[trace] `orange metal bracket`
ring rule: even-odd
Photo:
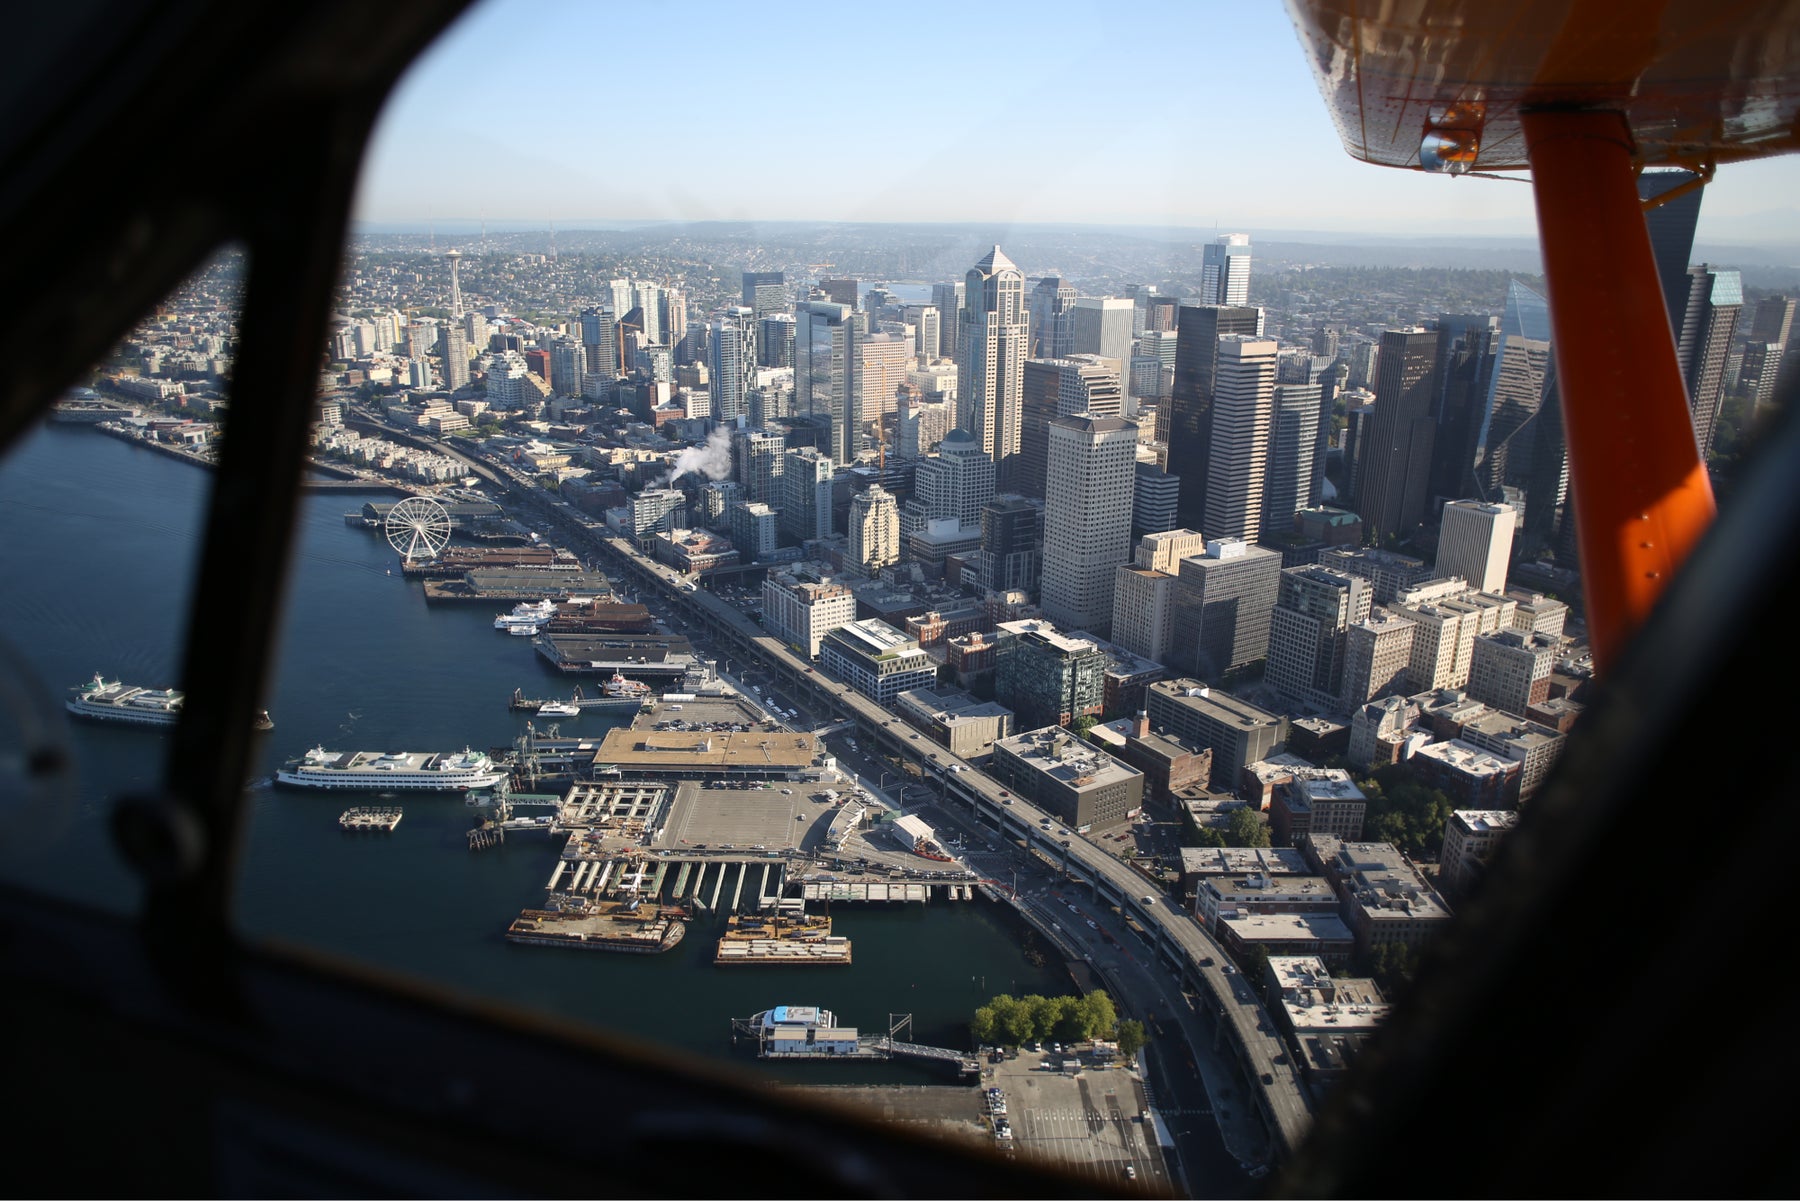
[[[1606,111],[1550,110],[1520,113],[1536,200],[1578,528],[1587,616],[1597,668],[1610,668],[1715,513],[1714,499],[1696,438],[1636,185],[1632,138],[1622,115]]]

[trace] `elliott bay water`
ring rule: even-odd
[[[342,520],[371,496],[331,491],[303,497],[272,685],[265,701],[273,717],[251,785],[236,919],[246,934],[314,945],[459,992],[570,1018],[698,1054],[729,1055],[728,1021],[779,1003],[826,1005],[845,1023],[879,1031],[891,1012],[913,1014],[915,1041],[965,1047],[968,1013],[995,992],[1067,992],[1067,977],[1053,957],[1043,968],[1028,962],[1020,944],[1031,937],[1010,913],[983,901],[835,910],[836,932],[854,939],[855,964],[847,968],[714,968],[715,922],[697,920],[674,951],[651,957],[509,946],[501,934],[520,909],[540,903],[560,843],[529,833],[483,853],[465,849],[471,811],[456,797],[396,797],[406,816],[393,835],[348,835],[335,825],[342,807],[373,800],[268,788],[278,763],[320,743],[330,749],[441,750],[506,746],[524,725],[505,705],[513,687],[543,696],[569,687],[536,657],[530,642],[492,630],[493,605],[428,607],[383,540]],[[22,439],[0,467],[0,520],[6,521],[8,567],[0,576],[0,638],[11,645],[0,674],[19,662],[35,676],[74,748],[78,778],[53,807],[24,812],[16,789],[0,859],[0,878],[96,906],[135,910],[140,889],[107,840],[107,804],[123,791],[157,788],[168,736],[158,731],[71,722],[60,709],[65,689],[100,673],[140,684],[176,687],[211,478],[207,471],[92,430],[49,425]],[[776,1066],[778,1078],[817,1083],[920,1081],[936,1078],[900,1065],[839,1063]],[[1,768],[17,782],[18,721],[0,735]],[[590,713],[564,729],[598,735],[611,723]]]

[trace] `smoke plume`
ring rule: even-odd
[[[711,480],[727,478],[731,472],[731,433],[727,427],[719,427],[712,430],[703,445],[684,449],[676,459],[669,474],[654,486],[660,487],[672,484],[685,474],[698,473]]]

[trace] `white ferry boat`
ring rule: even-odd
[[[515,624],[505,627],[508,635],[523,637],[535,637],[539,632],[539,627],[534,624]]]
[[[543,717],[572,718],[580,716],[582,710],[573,702],[551,701],[543,704],[536,711],[538,716]]]
[[[524,602],[516,605],[511,613],[497,615],[494,620],[494,628],[498,630],[510,630],[520,627],[531,627],[534,634],[536,626],[554,616],[557,608],[554,602],[547,599],[534,602]]]
[[[173,726],[180,719],[186,695],[175,689],[155,689],[107,681],[97,672],[90,682],[75,689],[76,695],[66,702],[67,710],[76,715],[100,720],[152,726]],[[265,730],[273,727],[266,711],[257,711],[252,723],[254,729]]]
[[[603,695],[610,698],[624,697],[641,700],[649,698],[654,690],[645,683],[627,678],[616,672],[603,685]]]
[[[490,788],[500,783],[508,773],[495,765],[489,755],[466,749],[460,753],[362,752],[332,752],[318,746],[299,759],[292,760],[275,775],[277,783],[299,787],[386,792],[392,790],[458,792],[474,788]]]
[[[173,726],[179,719],[184,701],[184,694],[178,690],[156,689],[126,685],[121,682],[107,682],[99,673],[91,681],[79,687],[75,696],[67,702],[66,707],[71,713],[98,719],[148,725]]]

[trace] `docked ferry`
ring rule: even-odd
[[[515,606],[511,613],[497,615],[494,620],[494,629],[512,632],[527,630],[534,636],[540,624],[555,616],[558,606],[553,602],[547,599],[534,602],[524,602]]]
[[[460,753],[364,752],[332,752],[318,746],[299,759],[292,760],[275,775],[277,783],[300,787],[368,791],[422,791],[455,792],[496,786],[508,775],[504,768],[496,766],[489,755],[466,749]]]
[[[90,682],[75,689],[76,695],[66,702],[67,710],[76,715],[100,720],[152,726],[173,726],[180,719],[186,694],[175,689],[156,689],[107,681],[98,672]],[[273,727],[267,711],[262,709],[253,717],[253,728],[264,730]]]

